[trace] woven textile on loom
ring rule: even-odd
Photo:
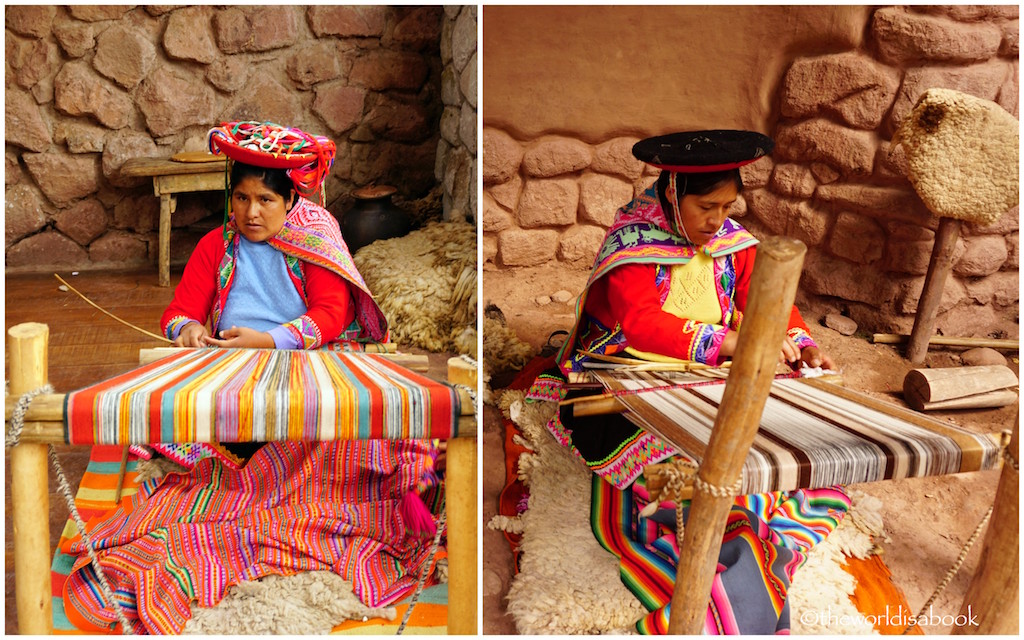
[[[214,606],[232,584],[269,574],[311,570],[329,570],[352,582],[356,597],[373,607],[397,603],[413,589],[422,566],[428,560],[430,545],[405,534],[398,505],[402,496],[430,476],[437,450],[427,442],[374,440],[326,443],[271,443],[258,451],[243,470],[235,471],[206,459],[188,474],[176,474],[143,485],[114,509],[103,510],[116,478],[118,451],[98,446],[96,452],[110,451],[103,462],[90,465],[79,492],[79,503],[91,511],[88,527],[107,577],[136,632],[179,633],[190,616],[189,603],[195,599],[201,606]],[[54,564],[56,630],[107,631],[116,619],[112,608],[104,605],[93,570],[74,530],[67,528]]]
[[[754,442],[744,466],[741,494],[823,487],[841,484],[948,474],[993,468],[999,462],[999,446],[994,440],[898,407],[874,401],[867,396],[812,379],[775,379]],[[625,415],[640,427],[680,447],[682,453],[696,460],[702,460],[726,385],[722,383],[637,393],[637,389],[676,386],[689,382],[706,382],[708,378],[689,374],[657,372],[591,372],[610,391],[632,390],[616,398],[629,409]]]
[[[242,441],[443,438],[455,437],[459,412],[458,394],[449,386],[417,374],[378,355],[342,352],[235,349],[184,349],[151,364],[67,395],[65,410],[65,438],[72,444],[105,444],[177,442],[237,442]]]

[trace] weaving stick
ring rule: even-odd
[[[768,395],[807,248],[799,241],[782,237],[768,237],[759,247],[750,285],[750,293],[731,371],[715,421],[706,454],[698,472],[698,477],[685,531],[671,603],[669,634],[699,635],[702,631],[713,580],[716,572],[725,524],[735,498],[724,491],[714,496],[710,487],[731,487],[740,476],[746,456],[754,440]]]
[[[952,269],[952,259],[962,224],[960,219],[941,217],[935,236],[933,249],[922,292],[919,301],[914,323],[906,351],[906,357],[913,365],[921,364],[926,356],[930,339],[934,332],[935,319],[941,299],[945,282]]]
[[[128,322],[105,310],[85,296],[57,274],[53,274],[55,278],[90,305],[118,322],[138,331],[148,336],[166,343],[172,343],[172,341],[163,336],[157,335]]]
[[[979,564],[970,583],[960,611],[961,615],[976,615],[978,626],[958,625],[953,627],[951,634],[1016,635],[1019,631],[1019,421],[1013,427],[1010,443],[1004,451],[1005,460],[996,491],[994,508],[984,541]]]
[[[50,579],[48,456],[48,444],[29,442],[24,440],[10,449],[12,517],[14,525],[14,540],[15,596],[20,634],[39,635],[52,633],[52,590]],[[47,383],[48,360],[47,355],[48,326],[40,323],[23,323],[8,329],[8,340],[10,379],[10,393],[16,397],[39,388]]]

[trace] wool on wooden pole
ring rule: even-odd
[[[743,465],[756,433],[774,374],[807,248],[799,241],[781,237],[769,237],[759,247],[750,287],[750,293],[731,371],[698,478],[711,487],[731,487],[740,476]],[[696,482],[678,565],[669,623],[669,634],[698,635],[702,631],[728,513],[733,503],[733,496],[726,492],[716,496],[700,482]]]

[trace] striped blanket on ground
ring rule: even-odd
[[[807,552],[836,528],[850,505],[849,497],[839,489],[818,489],[738,496],[728,518],[704,625],[704,634],[785,634],[789,632],[790,620],[787,593],[794,573],[804,561]],[[671,601],[679,555],[675,529],[675,507],[659,509],[650,519],[637,514],[649,501],[642,478],[625,490],[619,490],[595,474],[592,483],[591,525],[596,538],[604,548],[620,558],[620,575],[624,583],[651,613],[636,623],[637,631],[646,634],[667,634]]]
[[[460,402],[453,388],[413,372],[376,354],[311,351],[236,349],[183,349],[158,361],[67,395],[65,410],[66,441],[75,444],[133,444],[182,442],[238,442],[243,441],[447,438],[456,436]]]
[[[128,490],[118,509],[104,511],[116,481],[119,448],[97,447],[79,491],[79,499],[106,575],[136,632],[179,633],[189,616],[190,601],[213,607],[231,584],[268,574],[312,570],[332,570],[353,583],[356,595],[369,606],[396,604],[409,594],[429,553],[429,541],[406,537],[398,506],[401,496],[430,476],[437,450],[430,442],[373,440],[338,443],[274,443],[262,448],[242,471],[229,470],[211,460],[201,461],[191,473],[144,484],[135,492]],[[80,540],[70,522],[54,562],[55,627],[58,632],[109,632],[117,629],[112,608],[105,607]],[[132,487],[130,473],[125,486]]]

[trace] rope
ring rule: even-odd
[[[77,508],[72,491],[54,447],[48,445],[48,456],[55,473],[59,490],[66,503],[84,543],[93,568],[100,583],[103,595],[113,606],[117,617],[122,626],[122,633],[130,635],[134,632],[120,604],[116,598],[107,580],[92,542],[86,531],[86,525]],[[5,444],[7,449],[18,445],[24,424],[24,416],[33,398],[43,393],[53,393],[53,385],[47,384],[21,396],[15,406],[12,414]]]
[[[931,596],[919,610],[917,615],[913,619],[915,622],[920,619],[924,611],[928,610],[934,602],[945,590],[957,573],[980,534],[992,514],[994,506],[990,506],[982,519],[971,536],[966,542],[957,558]],[[906,635],[915,624],[911,623],[902,631],[902,635]]]
[[[171,344],[174,342],[165,337],[150,332],[126,321],[107,311],[102,308],[76,289],[57,274],[53,276],[60,281],[65,286],[80,297],[86,302],[98,310],[117,321],[148,336],[166,343]]]
[[[681,548],[683,540],[684,526],[682,515],[683,511],[681,495],[688,484],[692,482],[695,487],[718,498],[725,498],[734,496],[738,494],[742,485],[742,474],[731,487],[721,487],[704,481],[698,474],[699,468],[690,461],[682,460],[676,460],[669,464],[664,473],[667,478],[666,484],[656,496],[652,496],[652,504],[656,504],[663,496],[672,496],[676,502],[676,528],[677,542]]]
[[[433,565],[440,542],[446,519],[445,505],[442,502],[442,509],[441,514],[438,519],[437,527],[427,562],[425,562],[422,570],[415,590],[411,598],[410,603],[396,632],[396,635],[402,635],[409,620],[412,612],[417,603],[422,591],[427,578]]]
[[[1002,455],[1004,462],[1010,466],[1013,470],[1019,473],[1019,461],[1013,457],[1013,456],[1009,451],[1008,447],[1004,447],[1002,450]]]

